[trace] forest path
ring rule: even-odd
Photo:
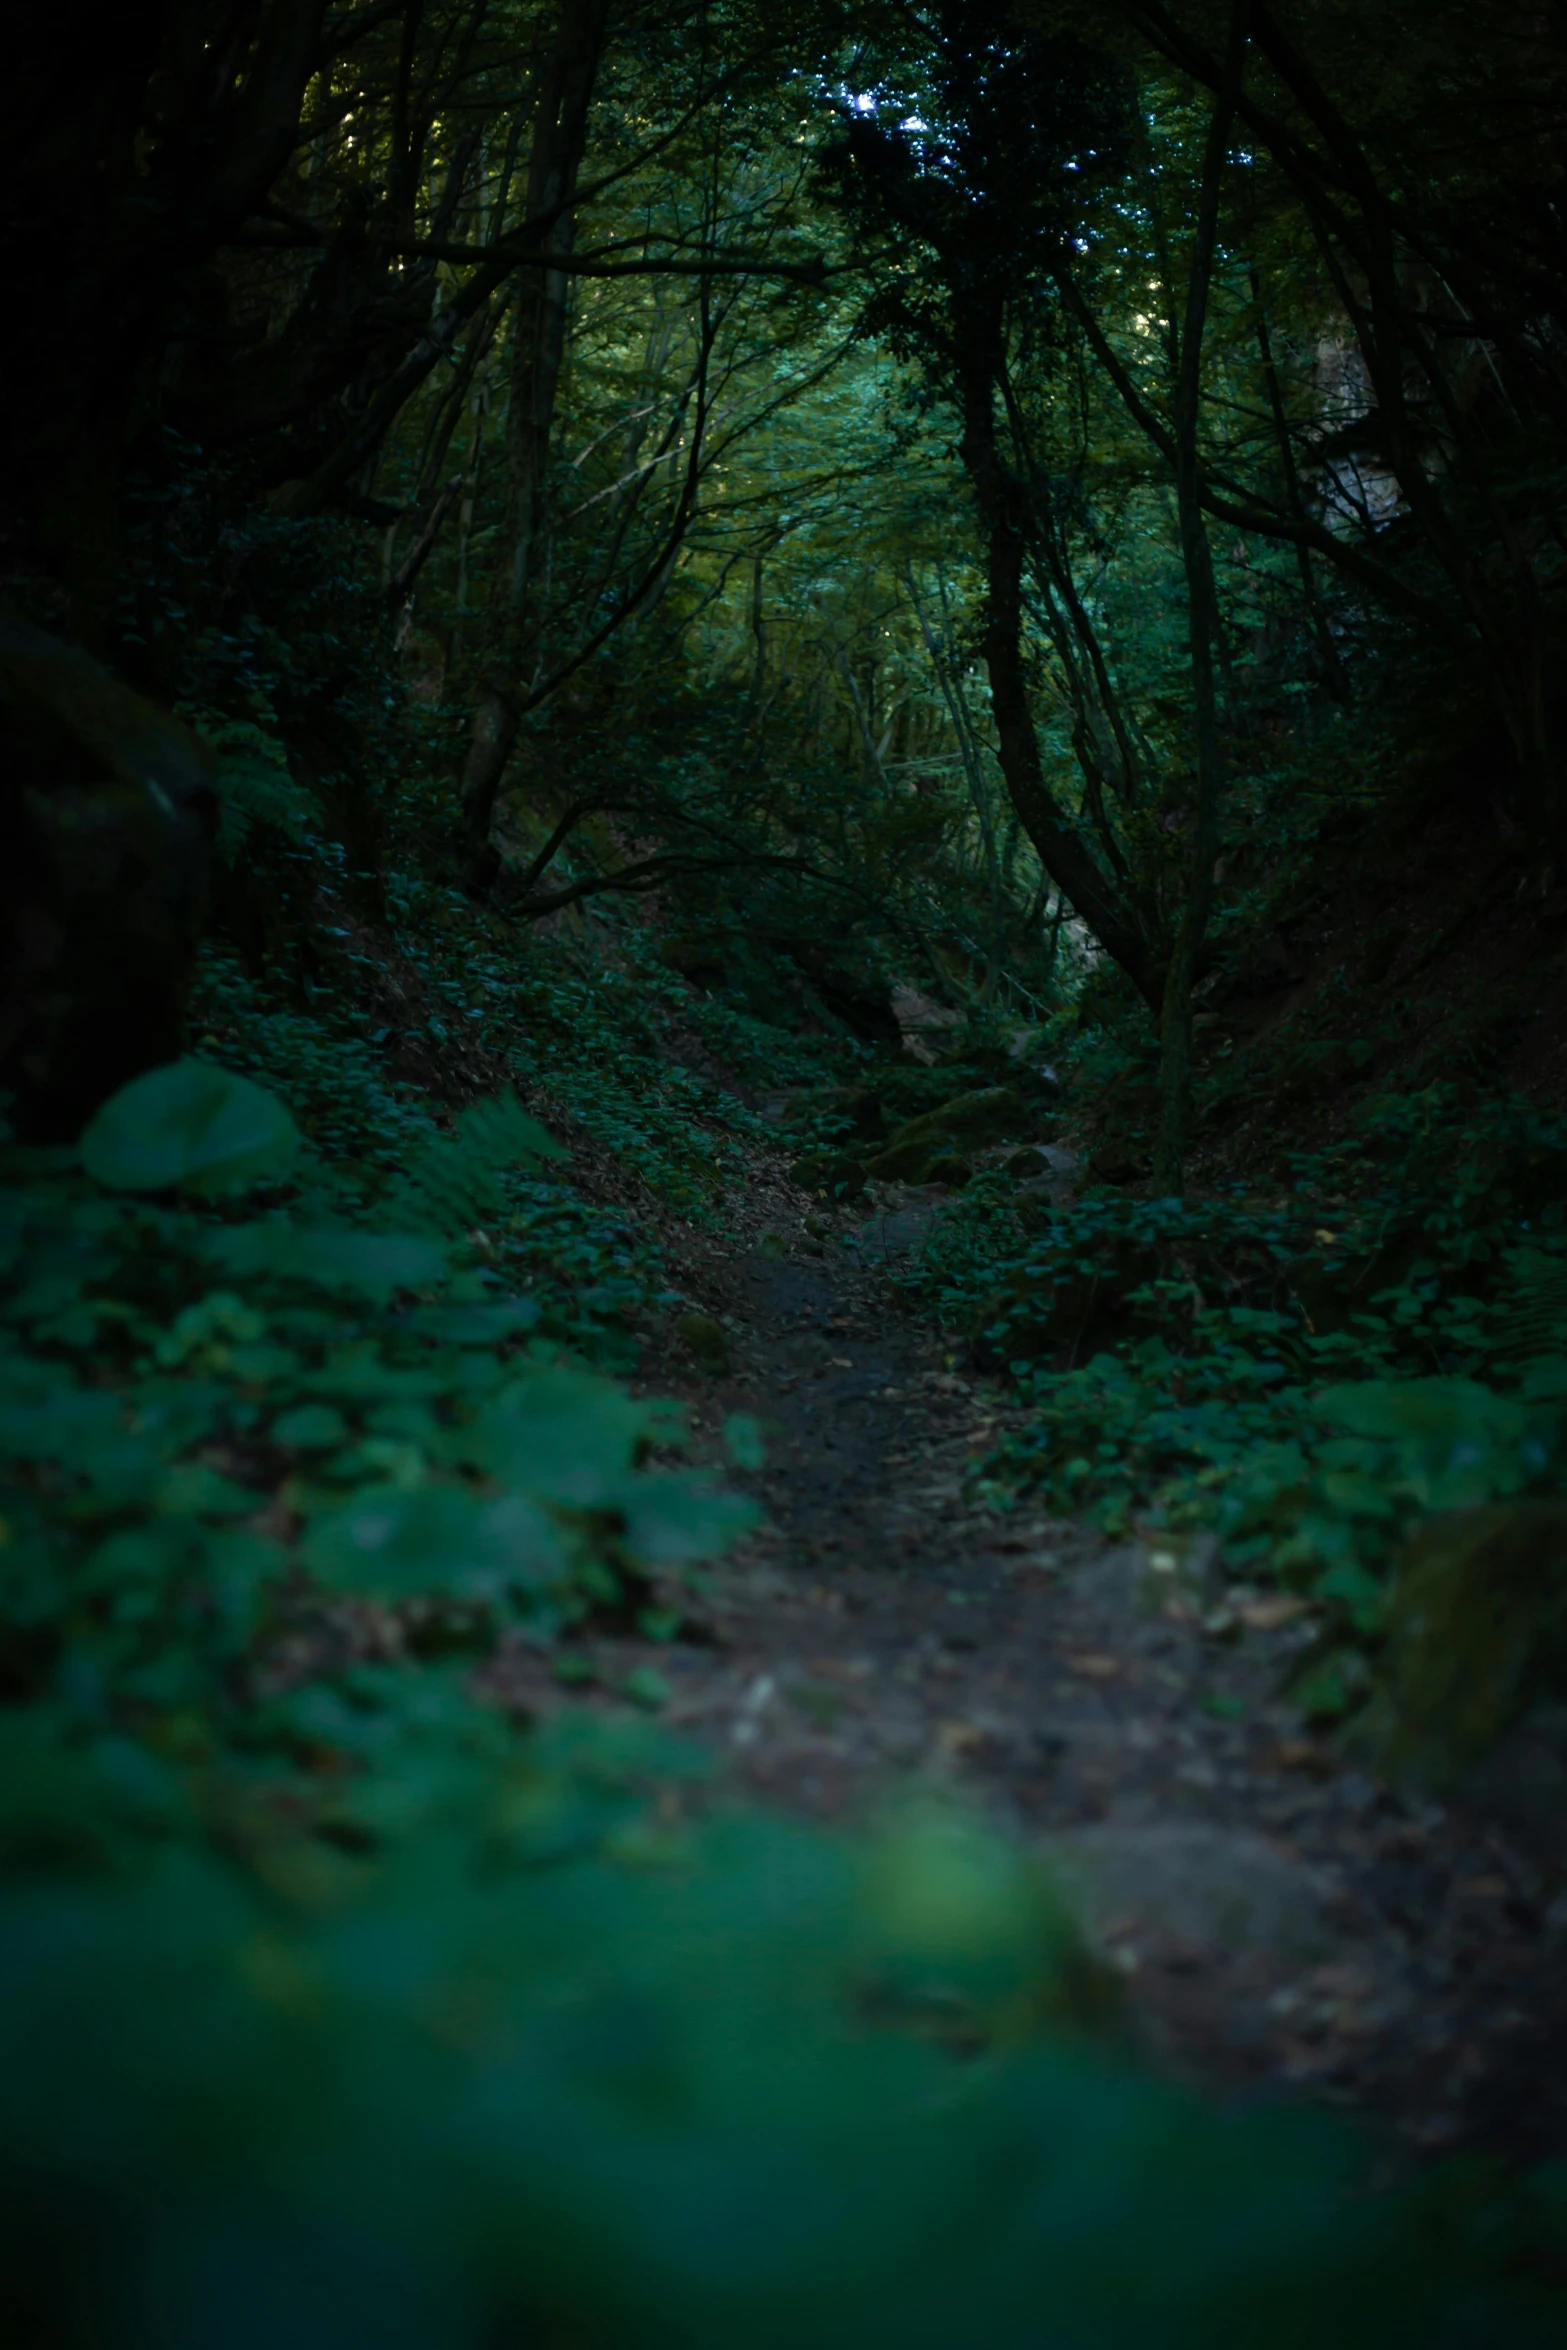
[[[1000,1390],[952,1371],[938,1333],[911,1313],[876,1265],[828,1243],[783,1245],[752,1200],[728,1241],[699,1241],[680,1270],[726,1325],[731,1364],[715,1379],[659,1364],[649,1388],[683,1392],[697,1427],[714,1435],[731,1412],[753,1416],[768,1440],[767,1466],[748,1478],[767,1522],[716,1574],[704,1605],[708,1640],[592,1642],[601,1691],[653,1662],[673,1692],[663,1717],[713,1750],[730,1784],[768,1803],[823,1818],[854,1818],[911,1783],[955,1790],[1052,1862],[1103,1955],[1124,1974],[1133,2015],[1158,2061],[1214,2090],[1312,2096],[1371,2112],[1418,2151],[1474,2144],[1534,2157],[1567,2147],[1566,1921],[1541,1908],[1537,1860],[1492,1818],[1402,1799],[1340,1762],[1278,1693],[1299,1629],[1275,1595],[1209,1584],[1200,1548],[1184,1558],[1027,1509],[996,1513],[964,1497],[966,1465],[1012,1408]],[[503,1676],[514,1699],[537,1709],[562,1702],[521,1655]],[[914,1226],[931,1208],[913,1199],[902,1215]]]

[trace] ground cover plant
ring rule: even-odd
[[[859,2339],[1036,2339],[1040,2313],[1085,2341],[1307,2338],[1331,2308],[1365,2333],[1412,2321],[1438,2339],[1532,2338],[1530,2266],[1548,2238],[1549,2204],[1462,2178],[1396,2202],[1358,2200],[1359,2155],[1316,2124],[1213,2116],[1141,2074],[1115,2040],[1114,1998],[1049,1887],[1016,1854],[952,1811],[908,1812],[859,1845],[681,1805],[702,1758],[632,1720],[524,1737],[469,1692],[463,1664],[508,1624],[560,1649],[585,1616],[632,1612],[655,1639],[678,1625],[682,1582],[744,1519],[712,1475],[673,1465],[679,1426],[548,1343],[549,1313],[449,1236],[453,1198],[554,1146],[510,1101],[484,1106],[410,1170],[401,1231],[361,1206],[332,1220],[285,1107],[251,1082],[194,1059],[139,1079],[104,1107],[76,1151],[9,1149],[3,1429],[9,1472],[5,1551],[6,2140],[12,2173],[6,2297],[18,2340],[230,2338],[237,2304],[265,2341],[298,2297],[324,2339],[456,2340],[541,2321],[592,2340]],[[645,1668],[625,1694],[657,1709],[659,1678]]]
[[[911,1283],[1018,1384],[1028,1418],[982,1471],[1000,1492],[1040,1492],[1062,1511],[1090,1508],[1112,1532],[1216,1536],[1233,1577],[1272,1580],[1309,1603],[1320,1636],[1295,1687],[1311,1714],[1333,1721],[1368,1703],[1377,1685],[1373,1667],[1402,1621],[1399,1566],[1425,1519],[1557,1496],[1563,1479],[1564,1128],[1519,1100],[1463,1109],[1449,1088],[1421,1096],[1366,1100],[1355,1129],[1333,1152],[1292,1155],[1271,1200],[1236,1182],[1186,1200],[1137,1197],[1101,1184],[1041,1222],[1002,1172],[973,1185],[924,1251]],[[1554,1521],[1534,1521],[1537,1567],[1496,1657],[1470,1666],[1489,1686],[1457,1741],[1467,1760],[1555,1682]],[[1465,1560],[1459,1544],[1446,1603],[1461,1617]],[[1432,1706],[1410,1688],[1403,1700],[1430,1716]]]

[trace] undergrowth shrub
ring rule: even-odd
[[[1455,2174],[1378,2197],[1357,2142],[1321,2119],[1218,2113],[1141,2072],[1116,2040],[1115,2000],[1048,1885],[1021,1855],[948,1810],[909,1809],[858,1841],[723,1813],[701,1798],[702,1761],[631,1710],[520,1726],[476,1698],[468,1666],[500,1634],[556,1647],[588,1612],[674,1629],[682,1578],[735,1534],[745,1507],[679,1455],[679,1421],[562,1353],[539,1306],[455,1229],[504,1162],[548,1147],[513,1102],[484,1107],[403,1176],[401,1228],[304,1154],[279,1103],[218,1069],[183,1063],[126,1089],[82,1152],[8,1151],[0,1243],[0,2176],[0,2295],[10,2340],[52,2346],[261,2343],[727,2345],[1182,2344],[1515,2344],[1552,2339],[1558,2191]]]
[[[1295,1694],[1324,1720],[1350,1711],[1370,1693],[1406,1545],[1428,1516],[1556,1494],[1567,1466],[1567,1131],[1515,1100],[1464,1113],[1450,1091],[1371,1103],[1356,1135],[1330,1153],[1295,1160],[1287,1189],[1262,1199],[1237,1187],[1182,1201],[1095,1188],[1057,1214],[1039,1208],[999,1174],[980,1178],[937,1227],[908,1279],[1018,1390],[1027,1419],[981,1469],[991,1493],[1035,1492],[1057,1509],[1092,1513],[1110,1530],[1214,1531],[1233,1573],[1273,1575],[1310,1601],[1320,1635]]]

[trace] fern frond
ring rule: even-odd
[[[505,1204],[501,1176],[509,1169],[567,1155],[560,1144],[523,1109],[510,1089],[471,1106],[458,1116],[456,1137],[431,1142],[408,1169],[404,1193],[411,1212],[422,1223],[447,1234],[458,1234],[483,1225]]]
[[[541,1124],[525,1112],[510,1088],[475,1104],[460,1113],[457,1122],[460,1145],[496,1170],[569,1155]]]
[[[181,708],[216,754],[220,809],[217,840],[218,853],[231,865],[256,828],[270,829],[299,844],[311,839],[319,829],[319,811],[312,794],[293,777],[281,744],[261,726],[185,706]]]
[[[1511,1258],[1508,1290],[1499,1304],[1495,1343],[1497,1353],[1516,1362],[1567,1353],[1567,1259],[1532,1250],[1516,1252]]]

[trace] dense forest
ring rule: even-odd
[[[6,37],[0,213],[12,357],[0,380],[0,2304],[17,2350],[769,2350],[1547,2344],[1567,2320],[1567,37],[1562,8],[1338,0],[123,0],[97,31],[31,7]]]

